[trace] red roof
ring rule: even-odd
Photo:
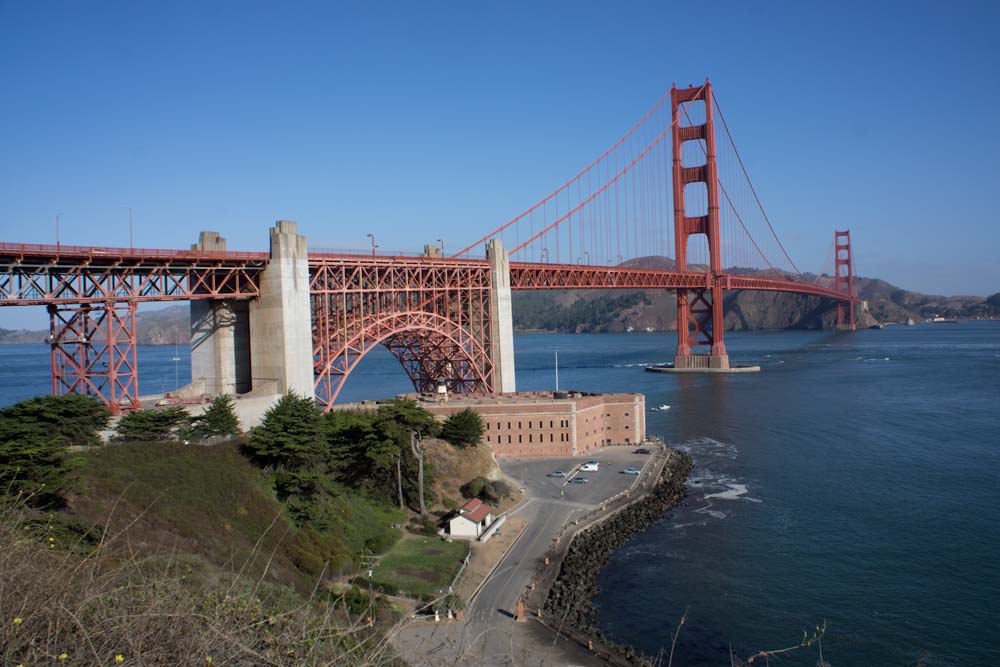
[[[466,503],[460,511],[459,515],[472,521],[478,523],[485,519],[487,515],[493,512],[494,508],[488,505],[476,497]]]
[[[483,504],[482,500],[478,498],[471,498],[461,509],[465,512],[470,512],[476,510],[479,506]]]

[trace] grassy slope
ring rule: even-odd
[[[82,520],[103,525],[111,515],[109,535],[118,535],[117,542],[144,553],[194,553],[217,565],[257,576],[266,568],[271,579],[304,590],[310,588],[327,560],[334,571],[350,568],[352,558],[371,538],[393,533],[388,523],[400,520],[393,511],[377,507],[365,499],[347,493],[337,500],[337,514],[342,520],[339,530],[320,536],[313,531],[298,529],[290,523],[262,473],[241,456],[236,445],[192,446],[159,443],[137,444],[106,446],[86,453],[80,474],[82,490],[70,499],[70,512]]]

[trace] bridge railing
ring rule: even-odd
[[[347,248],[308,247],[308,253],[311,255],[329,255],[359,257],[396,257],[434,259],[449,259],[449,256],[437,257],[427,256],[422,252],[398,250],[384,250],[378,247],[374,254],[371,249]],[[463,255],[463,259],[477,259],[482,260],[486,258],[484,253],[479,255],[467,253]]]
[[[208,251],[154,248],[133,248],[94,246],[83,246],[60,244],[35,244],[0,242],[0,253],[11,254],[58,256],[124,257],[147,258],[215,259],[263,261],[270,259],[270,253],[266,252]]]

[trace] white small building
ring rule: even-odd
[[[495,509],[477,498],[473,498],[464,505],[455,516],[449,520],[449,532],[452,537],[475,539],[479,538],[486,529],[493,523]]]

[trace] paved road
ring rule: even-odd
[[[431,626],[414,624],[401,630],[399,644],[407,660],[414,666],[471,664],[500,665],[548,665],[565,664],[566,651],[530,650],[537,642],[512,641],[513,633],[530,633],[525,624],[515,625],[512,616],[517,599],[525,589],[556,535],[567,522],[627,488],[636,480],[635,476],[621,474],[628,467],[641,468],[653,457],[632,453],[632,448],[612,447],[585,458],[538,458],[500,459],[501,467],[512,479],[521,481],[530,498],[517,512],[528,520],[524,531],[467,608],[465,623]],[[599,472],[581,473],[590,481],[586,484],[573,484],[562,478],[546,477],[549,472],[560,470],[574,475],[581,464],[589,460],[599,461]],[[583,651],[572,664],[597,664]]]

